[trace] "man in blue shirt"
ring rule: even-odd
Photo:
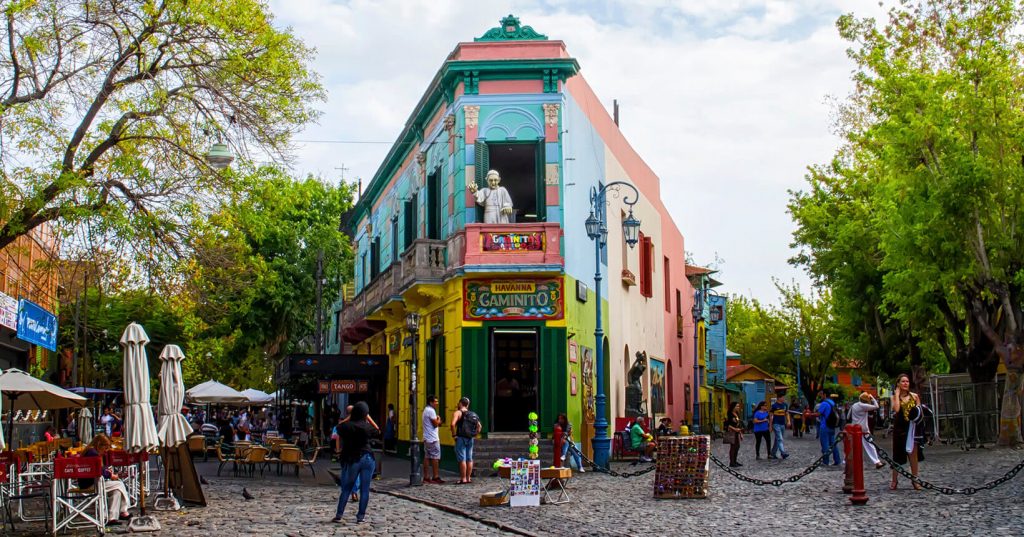
[[[771,407],[771,417],[772,428],[774,435],[774,442],[768,457],[770,459],[774,459],[778,458],[780,454],[783,459],[788,458],[788,454],[784,448],[784,436],[789,421],[788,410],[788,406],[783,395],[778,395],[775,402]]]
[[[831,445],[833,464],[837,466],[841,464],[838,444],[833,445],[837,431],[827,425],[831,414],[839,412],[837,408],[836,403],[825,396],[824,392],[819,392],[820,401],[817,407],[818,420],[819,426],[819,439],[823,456],[825,456],[823,463],[828,466],[828,458],[829,448]]]

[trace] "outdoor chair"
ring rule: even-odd
[[[261,446],[254,446],[247,450],[245,458],[239,461],[243,468],[248,470],[249,475],[253,476],[257,467],[260,467],[260,472],[262,477],[265,467],[269,466],[270,462],[267,457],[269,453],[269,449]]]
[[[116,450],[109,450],[106,454],[106,463],[124,484],[128,493],[129,499],[129,505],[126,507],[134,507],[138,505],[139,497],[139,456],[130,454],[124,451]]]
[[[107,509],[103,475],[103,463],[101,457],[95,457],[62,457],[55,460],[51,494],[51,511],[52,515],[50,527],[53,535],[64,529],[96,528],[101,534],[105,529]],[[77,483],[79,479],[93,479],[92,487],[80,488]]]
[[[278,459],[278,474],[280,475],[284,465],[293,465],[295,468],[295,475],[297,476],[299,472],[299,466],[303,458],[302,451],[295,447],[287,447],[282,448]]]
[[[318,455],[324,448],[320,447],[317,447],[311,450],[312,454],[309,458],[301,458],[297,464],[297,474],[299,468],[305,467],[309,468],[311,472],[313,477],[315,477],[315,470],[314,466],[316,462]]]
[[[235,455],[236,451],[234,445],[226,443],[221,443],[216,446],[216,451],[217,459],[219,463],[217,472],[217,476],[219,477],[224,466],[230,462],[233,466],[233,470],[237,477],[237,464],[238,460]]]
[[[192,435],[187,437],[187,445],[189,453],[193,458],[198,454],[204,456],[204,463],[207,459],[206,440],[202,435]]]
[[[9,484],[9,493],[5,499],[5,510],[12,529],[14,528],[12,515],[13,503],[17,503],[18,518],[23,521],[47,521],[50,517],[50,488],[52,472],[48,471],[24,471],[15,473]],[[26,510],[26,501],[41,500],[45,511],[40,515],[33,515]]]

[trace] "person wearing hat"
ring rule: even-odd
[[[851,411],[851,420],[852,424],[860,426],[865,433],[870,433],[871,430],[868,423],[869,414],[879,408],[877,400],[870,393],[864,392],[859,395],[859,401],[852,406]],[[867,438],[863,436],[862,440],[864,452],[869,460],[874,464],[876,469],[880,469],[886,465],[881,462],[873,445],[869,442]]]
[[[910,384],[909,375],[902,374],[897,377],[896,385],[890,406],[893,410],[893,449],[892,457],[895,462],[902,465],[909,461],[912,475],[918,476],[918,462],[923,459],[924,454],[920,453],[917,427],[923,416],[919,395],[910,391]],[[893,470],[890,488],[896,491],[898,484],[898,472]],[[911,482],[915,490],[921,490],[921,485]]]

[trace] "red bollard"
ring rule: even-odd
[[[860,425],[849,425],[847,428],[847,437],[851,437],[851,458],[847,459],[847,467],[852,466],[853,482],[852,494],[850,500],[853,505],[863,505],[867,503],[869,499],[866,493],[864,482],[863,443],[863,432]]]
[[[846,433],[843,438],[844,448],[844,482],[842,490],[846,494],[851,494],[853,489],[853,475],[852,477],[853,468],[851,462],[851,449],[852,441],[850,431],[850,425],[847,425],[845,429]]]
[[[553,431],[553,444],[554,452],[553,467],[562,467],[561,455],[563,439],[563,431],[560,425],[555,424]]]

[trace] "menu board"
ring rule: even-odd
[[[708,488],[710,452],[710,437],[705,435],[676,437],[664,436],[658,438],[657,449],[657,460],[655,464],[654,497],[675,499],[692,498],[707,498]]]
[[[540,460],[518,460],[510,461],[510,506],[539,506],[541,497],[540,468]]]

